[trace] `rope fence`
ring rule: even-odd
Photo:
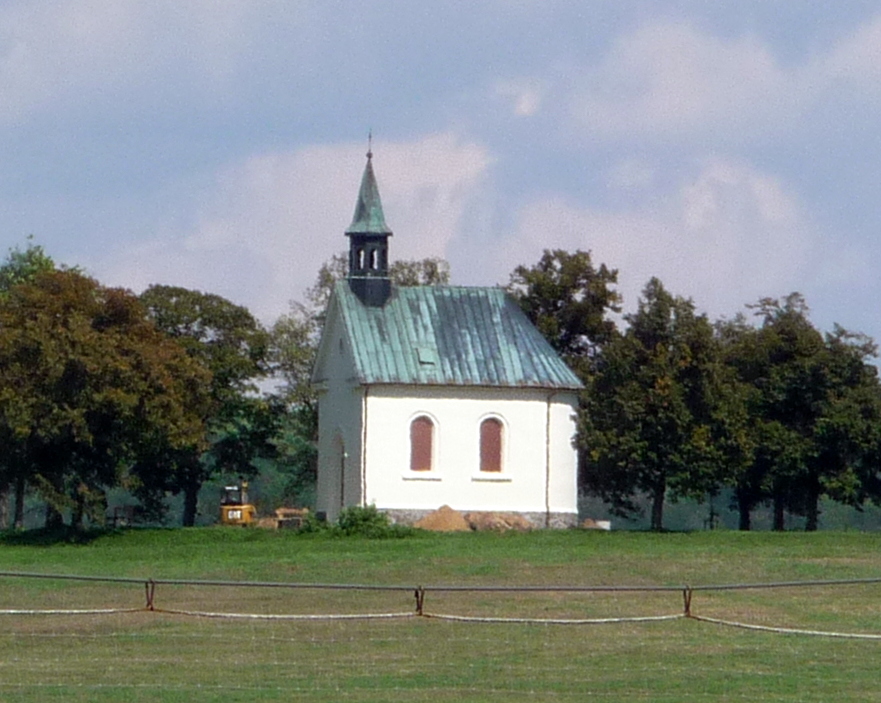
[[[143,587],[144,604],[138,607],[96,608],[0,608],[0,616],[61,615],[103,615],[127,613],[146,613],[231,620],[304,621],[331,621],[421,618],[454,622],[496,624],[589,625],[660,622],[685,619],[712,625],[772,633],[881,641],[881,633],[845,632],[753,624],[713,617],[695,612],[695,595],[715,592],[784,589],[838,588],[881,584],[881,578],[795,581],[707,585],[637,586],[507,586],[343,584],[136,578],[0,571],[0,587],[6,579],[43,580]],[[594,594],[678,594],[682,597],[682,609],[674,613],[595,618],[524,617],[479,616],[437,612],[426,606],[427,599],[444,594],[451,595]],[[412,610],[403,611],[356,613],[304,613],[296,614],[232,612],[163,606],[156,594],[175,587],[237,589],[272,589],[288,591],[314,591],[394,593],[409,593],[415,602]]]

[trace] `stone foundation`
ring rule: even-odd
[[[534,529],[565,529],[578,527],[578,515],[574,513],[553,512],[549,514],[542,512],[492,511],[472,511],[463,511],[463,514],[468,513],[492,512],[503,513],[516,513],[528,520]],[[384,513],[388,515],[392,522],[407,525],[412,525],[419,520],[436,511],[430,510],[379,509]]]

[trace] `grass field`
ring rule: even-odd
[[[876,701],[879,697],[877,672],[881,641],[750,631],[686,619],[594,625],[454,622],[414,617],[385,620],[233,620],[140,611],[97,615],[0,615],[0,701],[187,701],[581,701]],[[8,535],[0,541],[0,571],[137,578],[137,584],[0,577],[0,609],[143,608],[146,580],[196,579],[407,586],[391,591],[341,591],[158,584],[155,595],[156,608],[270,614],[413,612],[413,587],[426,587],[425,612],[504,618],[595,618],[682,613],[681,590],[645,593],[443,592],[437,586],[674,586],[881,577],[881,535],[857,533],[760,533],[702,532],[673,534],[572,532],[442,534],[392,540],[341,539],[268,531],[207,528],[188,530],[134,530],[104,535],[84,544],[41,544],[28,536]],[[696,614],[757,625],[881,635],[881,583],[849,586],[694,592],[692,609]]]

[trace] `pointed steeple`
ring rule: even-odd
[[[368,150],[367,155],[367,163],[362,178],[352,222],[346,230],[346,234],[361,234],[392,235],[391,231],[385,223],[383,210],[377,184],[372,165],[372,150]]]
[[[372,148],[368,147],[367,162],[362,178],[352,222],[345,234],[350,238],[348,281],[351,289],[365,305],[382,307],[391,294],[391,285],[388,266],[388,239],[392,234],[385,221],[377,184],[372,165]]]

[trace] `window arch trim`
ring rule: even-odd
[[[478,474],[482,476],[499,476],[505,474],[506,464],[506,458],[507,426],[503,419],[494,413],[483,417],[479,420],[478,441]]]
[[[408,474],[415,476],[428,476],[436,473],[437,465],[437,444],[438,424],[436,419],[431,414],[424,412],[418,412],[411,417],[409,424],[409,455]]]

